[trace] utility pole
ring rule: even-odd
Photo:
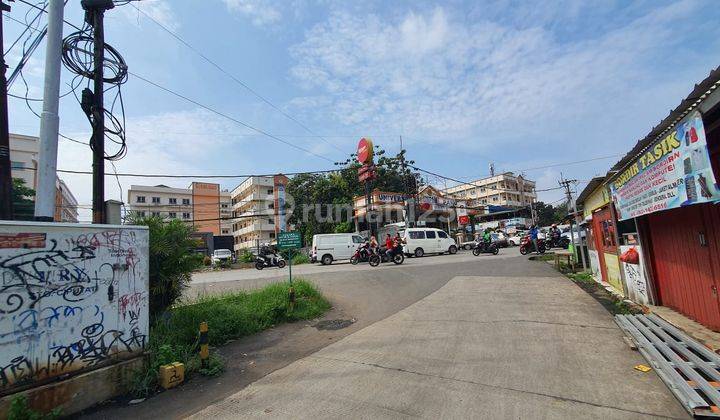
[[[403,142],[402,135],[399,136],[400,144],[400,151],[402,172],[403,182],[403,193],[405,196],[404,205],[405,209],[404,213],[405,213],[404,218],[405,228],[410,227],[410,200],[411,195],[410,188],[408,184],[407,173],[407,167],[405,157],[405,152],[403,148]]]
[[[530,206],[532,223],[534,226],[536,223],[536,215],[534,205],[536,200],[535,199],[537,193],[535,187],[533,187],[533,195],[531,198],[531,202]]]
[[[37,221],[54,221],[56,202],[57,157],[59,125],[59,105],[64,7],[64,0],[50,0],[48,7],[48,26],[44,81],[43,111],[41,115],[37,180],[37,190],[34,215]]]
[[[86,12],[86,20],[93,26],[94,66],[94,88],[91,107],[93,126],[93,130],[91,143],[93,151],[93,199],[92,203],[93,223],[98,224],[105,223],[104,193],[105,151],[105,133],[104,86],[104,76],[103,71],[105,43],[104,38],[104,11],[114,7],[112,0],[82,0],[81,4]]]
[[[0,220],[8,220],[12,219],[13,212],[12,203],[12,179],[10,154],[8,114],[6,72],[7,67],[4,60],[4,54],[0,54]],[[4,45],[3,42],[3,22],[2,13],[11,11],[10,6],[5,4],[0,0],[0,46]]]
[[[574,245],[574,238],[573,221],[577,222],[576,216],[577,214],[577,207],[572,195],[570,184],[574,184],[577,183],[577,180],[565,180],[561,172],[561,179],[559,183],[561,187],[564,187],[566,195],[568,202],[568,210],[572,212],[570,231],[572,244]],[[581,258],[581,262],[583,270],[586,270],[586,266],[587,268],[584,252],[582,241],[582,238],[580,234],[579,223],[578,225],[579,247],[579,251]]]

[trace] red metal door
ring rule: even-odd
[[[716,272],[720,255],[718,242],[720,225],[718,218],[720,214],[716,205],[701,204],[678,209],[674,209],[652,214],[648,218],[652,250],[652,261],[658,296],[661,304],[672,308],[710,328],[720,331],[720,306],[718,299]]]

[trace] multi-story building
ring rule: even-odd
[[[10,143],[11,174],[12,178],[19,178],[23,180],[28,188],[37,189],[37,176],[39,145],[39,137],[15,134],[11,133],[9,137]],[[56,177],[56,188],[54,221],[61,222],[78,223],[78,202],[65,182]]]
[[[232,232],[234,239],[234,250],[237,252],[241,250],[254,248],[263,243],[269,243],[275,241],[277,234],[286,228],[285,209],[285,186],[289,179],[282,175],[266,177],[250,177],[240,184],[231,192],[232,214],[233,219]]]
[[[221,190],[218,184],[193,182],[189,188],[175,188],[164,185],[150,186],[132,185],[128,191],[128,211],[141,216],[157,216],[169,219],[178,219],[193,224],[199,232],[208,232],[214,235],[231,235],[230,205],[231,199],[229,192]]]
[[[468,207],[493,206],[513,208],[524,207],[530,205],[537,199],[537,195],[535,191],[535,182],[524,178],[522,175],[514,175],[511,171],[501,174],[463,184],[447,189],[447,194],[459,200],[467,200]]]

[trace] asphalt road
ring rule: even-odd
[[[315,283],[335,305],[324,320],[353,320],[351,326],[335,331],[318,330],[313,322],[284,325],[225,346],[220,352],[228,361],[228,371],[217,379],[196,378],[183,386],[134,406],[115,404],[91,413],[93,418],[180,418],[195,414],[197,418],[273,417],[278,418],[387,418],[410,417],[433,418],[598,418],[687,417],[684,411],[654,373],[643,374],[632,368],[645,360],[626,346],[610,314],[581,289],[541,262],[530,262],[515,249],[504,249],[499,256],[462,254],[408,259],[402,266],[384,265],[375,269],[365,265],[299,266],[293,273]],[[286,272],[275,269],[203,273],[196,275],[187,296],[253,288],[286,278]]]

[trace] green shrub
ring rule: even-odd
[[[211,257],[207,256],[204,256],[203,261],[203,265],[208,266],[210,266],[212,262],[212,261]]]
[[[310,259],[306,254],[302,253],[297,253],[299,254],[295,254],[292,258],[292,264],[295,265],[305,264],[310,263]]]
[[[255,256],[249,249],[245,249],[241,255],[238,260],[243,263],[251,263],[255,261]]]
[[[150,294],[149,298],[150,316],[151,321],[157,318],[178,300],[191,280],[191,272],[200,267],[203,261],[203,255],[192,252],[197,241],[190,236],[193,231],[193,227],[176,219],[168,221],[156,216],[150,217],[131,217],[130,224],[149,226],[149,266]]]

